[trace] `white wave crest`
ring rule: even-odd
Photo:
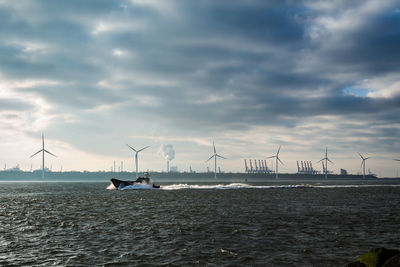
[[[110,183],[107,187],[106,189],[109,190],[116,190],[117,188],[112,184],[114,183]]]
[[[212,185],[190,184],[181,184],[161,185],[161,190],[180,190],[184,189],[203,190],[209,190],[214,189],[221,190],[244,189],[276,189],[315,188],[327,189],[332,188],[352,188],[375,187],[399,187],[399,184],[394,185],[378,184],[339,185],[333,185],[313,184],[315,185],[307,184],[283,185],[253,185],[242,183],[233,183],[229,184],[216,184]],[[119,190],[156,189],[150,185],[133,185],[129,186],[125,186]],[[109,190],[117,189],[111,184],[106,188]]]
[[[186,184],[175,184],[162,186],[160,187],[164,190],[171,190],[190,189],[242,189],[253,188],[257,189],[268,188],[291,188],[308,187],[308,185],[251,185],[243,183],[232,183],[226,185],[222,184],[212,185],[208,185]]]

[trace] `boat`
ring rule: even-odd
[[[151,182],[150,175],[147,171],[143,177],[139,177],[135,180],[133,181],[121,180],[114,178],[110,179],[111,183],[109,187],[107,188],[111,188],[113,187],[118,190],[140,189],[159,189],[160,187],[159,185],[155,185],[152,181]]]

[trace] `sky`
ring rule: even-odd
[[[194,170],[200,172],[213,167],[213,162],[205,162],[213,153],[213,140],[218,154],[227,158],[217,161],[223,172],[244,171],[244,159],[265,159],[274,154],[281,144],[281,172],[297,172],[296,160],[311,160],[316,169],[322,170],[319,161],[328,147],[328,157],[335,163],[328,168],[337,173],[342,167],[352,173],[360,172],[361,160],[357,152],[369,157],[366,167],[379,176],[396,176],[400,169],[400,163],[392,160],[400,157],[400,3],[394,0],[330,1],[273,1],[239,0],[235,1],[133,0],[112,1],[108,0],[60,0],[14,1],[0,0],[0,167],[41,168],[41,156],[30,156],[41,148],[41,134],[45,135],[46,149],[58,156],[46,156],[46,166],[55,170],[109,170],[115,160],[118,167],[122,160],[126,171],[134,171],[134,154],[126,144],[138,149],[151,146],[139,153],[139,170],[166,171],[166,160],[160,148],[172,145],[175,155],[170,164],[182,171]],[[267,159],[268,166],[272,167],[271,159]]]

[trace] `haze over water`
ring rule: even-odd
[[[1,183],[0,192],[0,265],[33,265],[46,266],[53,265],[82,266],[122,264],[131,265],[147,264],[212,265],[220,266],[225,264],[242,265],[297,266],[341,266],[374,247],[399,248],[400,202],[400,192],[399,181],[391,185],[328,185],[298,186],[278,184],[265,186],[259,183],[251,185],[242,184],[218,185],[207,184],[189,185],[165,185],[166,190],[134,190],[126,191],[106,190],[107,183]]]

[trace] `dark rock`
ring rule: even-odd
[[[344,266],[346,267],[366,267],[366,265],[358,261],[350,263],[346,265]]]
[[[385,263],[387,261],[396,255],[400,253],[400,251],[383,248],[377,248],[369,251],[357,259],[360,263],[362,263],[367,267],[382,267]]]
[[[384,267],[400,267],[400,254],[398,254],[396,255],[388,260],[388,262],[387,260],[383,266]]]

